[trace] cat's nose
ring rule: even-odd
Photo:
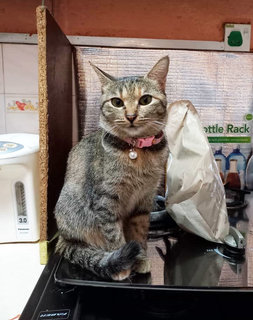
[[[135,114],[126,114],[126,117],[132,124],[137,117],[137,115]]]

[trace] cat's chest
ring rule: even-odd
[[[165,169],[168,153],[166,146],[164,149],[154,152],[143,149],[136,149],[137,156],[135,160],[129,157],[129,150],[112,152],[106,157],[100,167],[103,167],[103,173],[104,181],[108,187],[112,187],[114,192],[128,194],[141,190],[156,187],[156,183],[165,172]]]
[[[158,162],[148,161],[144,159],[138,159],[128,161],[129,165],[126,167],[118,181],[117,192],[119,196],[121,207],[121,213],[124,212],[124,215],[131,214],[141,203],[146,202],[153,197],[165,169],[164,163],[159,161]]]
[[[130,159],[128,155],[129,151],[127,150],[113,155],[107,162],[106,170],[103,170],[104,174],[104,185],[108,192],[113,194],[117,194],[119,200],[118,204],[120,208],[119,212],[126,214],[131,214],[132,211],[140,205],[138,204],[145,202],[153,197],[159,183],[165,172],[165,168],[167,156],[166,150],[154,153],[149,152],[145,152],[145,150],[138,150],[138,155],[136,159]]]
[[[138,155],[136,159],[130,159],[127,150],[121,157],[121,161],[122,165],[119,173],[118,180],[119,187],[124,186],[124,191],[128,191],[129,193],[143,191],[143,189],[155,188],[157,182],[164,173],[165,172],[166,156],[162,153],[154,155],[143,152],[138,152]]]
[[[135,156],[133,160],[132,155],[133,151],[127,150],[123,152],[121,156],[121,160],[124,162],[126,170],[131,170],[137,174],[141,175],[145,175],[148,173],[152,174],[153,173],[155,174],[157,171],[164,170],[164,168],[166,160],[167,151],[165,150],[158,152],[148,152],[147,150],[137,149],[134,152]]]

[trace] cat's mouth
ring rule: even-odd
[[[121,127],[121,133],[126,137],[144,137],[152,135],[156,135],[158,133],[155,129],[155,131],[151,130],[147,126],[141,125],[131,124],[127,127]]]
[[[113,131],[115,135],[122,137],[143,137],[157,135],[160,131],[164,129],[164,123],[154,119],[151,121],[147,121],[147,119],[138,119],[138,118],[133,121],[127,121],[124,119],[114,119],[113,122],[109,121],[104,121],[106,122],[101,121],[101,124],[105,124],[104,128],[108,130],[109,131]],[[105,119],[103,120],[107,120],[109,119]]]

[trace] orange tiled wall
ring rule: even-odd
[[[244,23],[252,23],[253,17],[253,0],[247,0],[139,0],[48,0],[44,1],[65,33],[71,35],[127,37],[154,38],[223,41],[223,26],[225,22]],[[36,6],[41,4],[42,0],[0,0],[0,32],[13,32],[36,33],[35,10]],[[251,41],[251,47],[253,50],[253,41]]]

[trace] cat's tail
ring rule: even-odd
[[[105,251],[101,249],[83,244],[79,242],[71,241],[67,240],[60,236],[56,247],[56,251],[63,256],[72,263],[77,264],[84,268],[88,269],[100,277],[107,278],[115,280],[122,280],[128,277],[131,273],[131,269],[138,259],[138,257],[141,253],[142,250],[140,244],[135,241],[131,241],[127,243],[120,248],[114,251],[110,252]]]

